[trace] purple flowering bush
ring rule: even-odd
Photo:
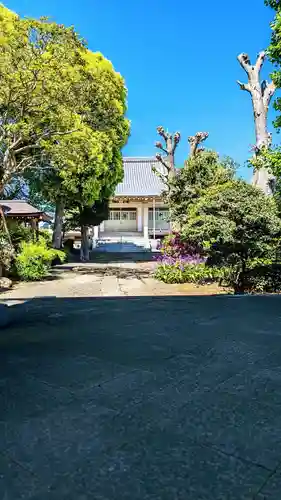
[[[179,258],[183,257],[198,256],[203,255],[203,250],[197,245],[192,244],[184,239],[179,232],[173,232],[173,233],[165,237],[162,241],[159,248],[162,256],[167,257]]]
[[[192,245],[188,242],[183,240],[179,233],[173,233],[164,239],[160,249],[160,255],[156,258],[157,264],[155,274],[155,278],[166,283],[186,283],[190,282],[195,283],[206,283],[221,280],[222,271],[216,268],[212,268],[206,265],[206,258],[203,254],[202,249],[198,246]]]

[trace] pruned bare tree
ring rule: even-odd
[[[255,128],[256,140],[255,151],[257,155],[264,148],[268,148],[271,143],[271,136],[268,132],[267,127],[267,118],[269,105],[276,88],[275,83],[264,80],[261,80],[260,75],[266,56],[265,51],[261,51],[258,55],[254,66],[251,62],[248,54],[243,53],[238,56],[238,60],[241,66],[247,74],[248,79],[248,83],[237,82],[241,89],[250,93],[253,107]],[[265,193],[270,194],[271,190],[270,185],[270,175],[267,169],[263,168],[254,171],[253,184],[261,188]]]
[[[162,151],[162,153],[157,153],[156,158],[165,168],[165,174],[161,175],[163,181],[164,181],[166,185],[168,181],[174,177],[176,173],[175,160],[175,152],[178,145],[181,137],[179,132],[171,134],[167,131],[161,126],[157,128],[157,132],[164,141],[164,146],[161,141],[157,141],[155,144],[156,147]]]
[[[198,146],[200,145],[209,137],[209,133],[207,132],[197,132],[194,136],[190,136],[188,139],[190,146],[189,158],[193,158],[198,154],[204,150],[204,147]]]

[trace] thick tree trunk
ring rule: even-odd
[[[251,96],[252,94],[252,100],[254,116],[255,128],[256,143],[257,153],[264,148],[268,148],[269,144],[269,135],[267,129],[267,110],[264,105],[261,88],[261,86],[259,82],[259,78],[253,78]],[[268,170],[264,168],[254,170],[252,182],[255,185],[261,188],[266,194],[270,194],[270,187],[269,183],[270,177]]]
[[[81,227],[81,248],[80,257],[82,261],[89,261],[90,257],[89,246],[88,231],[88,227],[83,225]]]
[[[256,150],[255,154],[257,155],[261,152],[263,148],[268,148],[270,145],[270,137],[267,128],[267,120],[268,108],[276,87],[273,82],[260,81],[260,74],[266,55],[264,51],[258,55],[255,65],[252,65],[248,55],[243,53],[238,56],[238,60],[248,76],[248,83],[244,84],[238,81],[241,90],[245,90],[251,94],[254,116],[256,143]],[[270,181],[272,178],[269,171],[265,168],[255,169],[254,173],[252,183],[262,189],[267,194],[272,194]]]
[[[53,236],[52,240],[53,246],[53,248],[57,249],[61,249],[62,245],[62,238],[63,224],[64,206],[63,202],[60,200],[56,202],[55,218]]]

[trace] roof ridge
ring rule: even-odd
[[[154,157],[123,157],[123,160],[124,162],[129,161],[140,162],[159,161]]]

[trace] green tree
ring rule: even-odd
[[[56,206],[54,246],[60,248],[64,207],[86,211],[104,196],[110,196],[123,175],[121,151],[128,138],[130,125],[125,116],[127,92],[123,78],[101,54],[89,51],[73,30],[45,20],[23,20],[0,5],[0,55],[1,59],[0,78],[0,190],[12,179],[23,176],[28,186],[28,197],[37,205],[48,207]]]
[[[178,170],[177,176],[170,181],[170,189],[166,195],[166,200],[169,205],[171,219],[179,228],[184,226],[189,216],[189,209],[205,192],[209,187],[223,184],[233,178],[236,168],[235,163],[229,158],[220,159],[216,152],[206,150],[190,157],[185,163],[184,168]]]
[[[21,19],[2,5],[0,5],[0,56],[1,60],[0,73],[0,192],[15,174],[20,174],[27,168],[36,168],[46,159],[45,150],[46,146],[54,145],[61,137],[79,128],[81,121],[77,115],[85,110],[83,69],[86,63],[81,55],[87,51],[72,28],[68,28],[46,20]]]
[[[80,219],[83,223],[81,228],[84,258],[88,259],[88,251],[86,247],[87,235],[87,228],[90,222],[86,225],[82,214],[91,212],[93,206],[97,206],[98,202],[105,203],[114,192],[117,183],[121,181],[123,176],[123,167],[121,151],[127,140],[129,133],[129,121],[125,118],[126,108],[126,89],[122,77],[114,71],[110,62],[98,55],[92,54],[92,65],[84,69],[87,73],[87,87],[84,98],[89,97],[87,114],[83,117],[84,121],[77,132],[62,137],[55,144],[49,143],[44,146],[48,159],[48,163],[42,170],[38,169],[35,176],[33,170],[30,174],[31,190],[41,191],[46,200],[55,203],[56,211],[54,237],[54,246],[59,249],[61,245],[62,224],[64,209],[79,209]],[[95,105],[94,96],[96,92],[98,96],[98,105]],[[97,68],[93,67],[96,61]],[[89,52],[86,58],[90,58]]]
[[[56,205],[56,211],[54,237],[53,243],[56,248],[61,247],[63,217],[65,209],[79,213],[83,245],[82,247],[84,258],[88,259],[87,238],[87,227],[95,223],[94,218],[87,217],[87,225],[84,215],[94,213],[94,208],[98,203],[108,199],[113,193],[117,182],[122,179],[123,169],[121,152],[117,148],[118,144],[114,143],[106,132],[95,131],[85,125],[83,129],[74,133],[71,138],[67,136],[62,139],[59,145],[48,152],[51,163],[49,167],[37,172],[36,177],[32,171],[29,181],[32,190],[41,193],[44,199]]]
[[[276,239],[281,235],[281,223],[274,199],[263,194],[261,190],[240,180],[227,182],[222,185],[211,187],[205,192],[204,196],[200,197],[189,212],[189,217],[184,227],[185,236],[190,240],[202,244],[209,256],[209,263],[221,267],[227,266],[231,271],[231,280],[236,293],[243,293],[245,289],[245,277],[253,260],[272,257],[276,243]]]

